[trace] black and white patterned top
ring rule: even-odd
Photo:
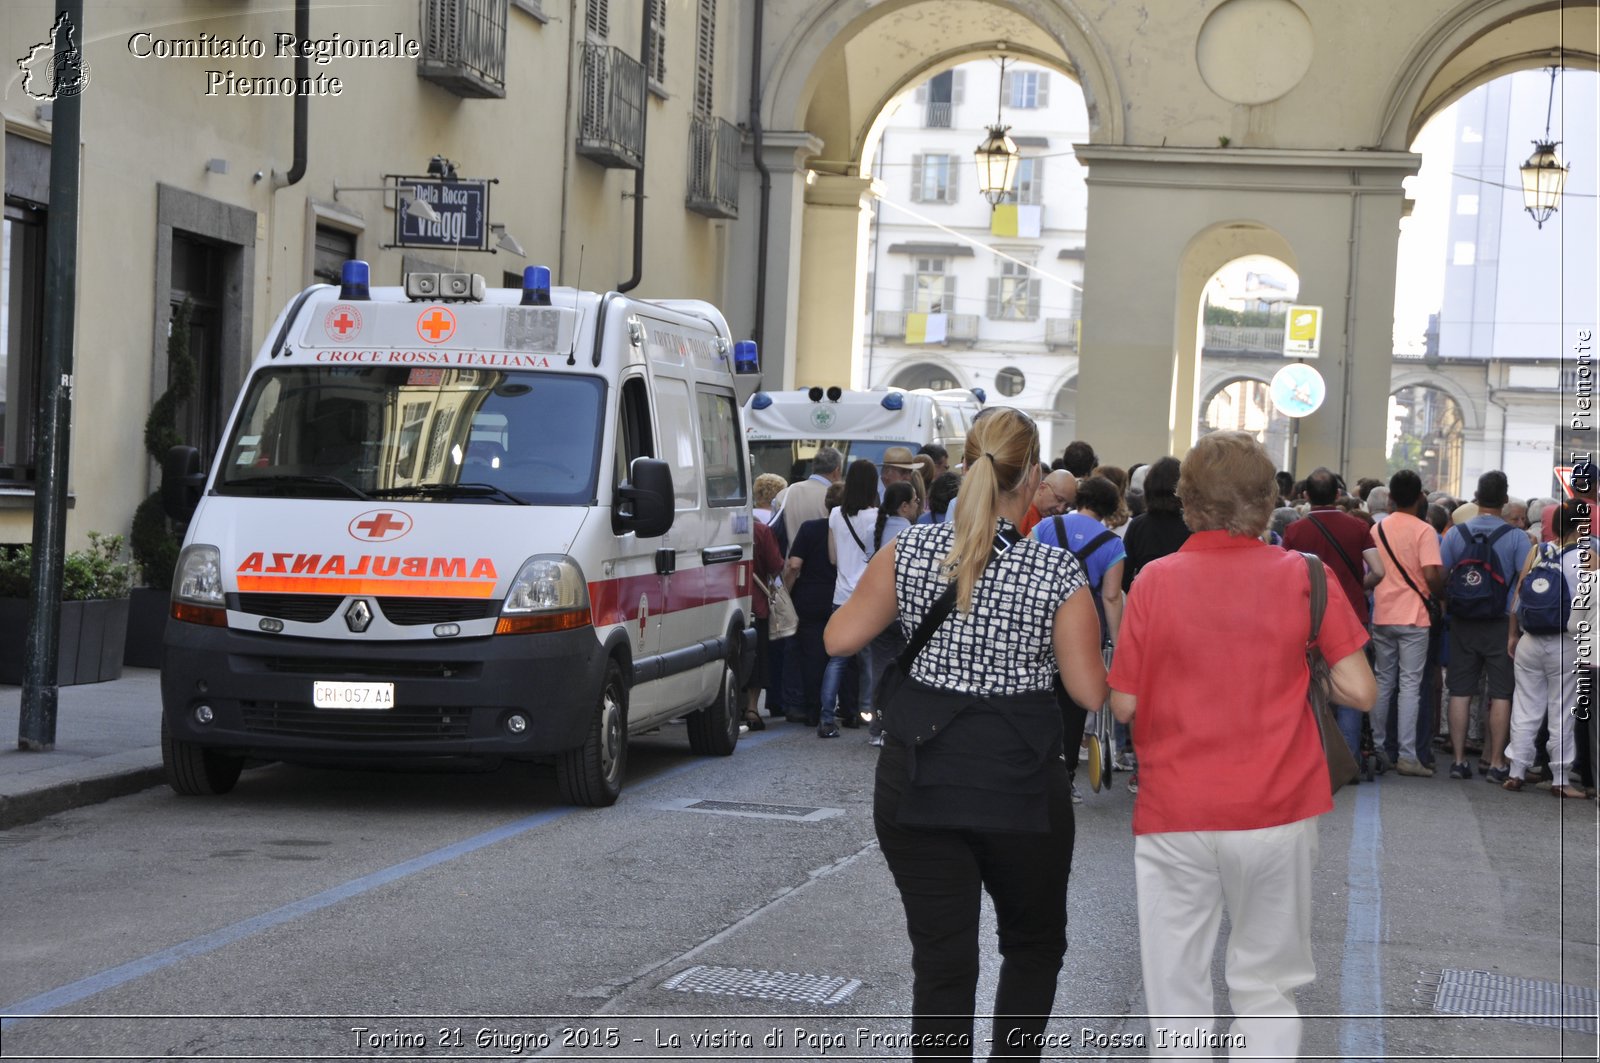
[[[1057,672],[1052,639],[1054,617],[1062,602],[1076,589],[1088,586],[1081,565],[1069,553],[1031,539],[1022,539],[990,562],[974,587],[972,611],[963,614],[958,605],[938,627],[912,667],[911,676],[920,683],[939,689],[987,695],[1008,695],[1049,689]],[[948,583],[939,572],[940,562],[953,548],[953,523],[914,525],[896,538],[895,588],[901,626],[908,641]],[[1001,518],[999,527],[1015,532],[1015,526]]]

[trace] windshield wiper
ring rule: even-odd
[[[386,488],[373,491],[373,496],[383,498],[413,495],[434,498],[469,497],[493,498],[516,505],[529,505],[527,501],[498,486],[481,482],[465,482],[451,483],[435,482]]]
[[[262,493],[300,486],[325,486],[336,487],[349,496],[363,500],[371,500],[372,496],[339,477],[325,474],[270,474],[229,479],[222,482],[221,488]]]

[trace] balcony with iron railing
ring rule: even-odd
[[[459,96],[470,98],[505,98],[506,41],[509,0],[422,0],[420,11],[421,27],[421,54],[418,60],[418,76],[439,85]]]
[[[608,168],[639,169],[643,163],[644,139],[644,112],[646,88],[645,66],[614,46],[586,43],[582,47],[581,67],[582,95],[576,150],[578,154]]]
[[[1051,349],[1064,348],[1068,350],[1075,350],[1079,347],[1080,319],[1076,317],[1052,317],[1045,319],[1045,345]]]
[[[953,106],[950,101],[928,101],[925,105],[924,128],[952,128]]]
[[[689,184],[686,199],[686,208],[707,217],[732,219],[738,217],[739,180],[738,167],[742,140],[739,128],[724,119],[696,115],[691,117],[690,133]]]
[[[1206,325],[1204,332],[1204,349],[1208,350],[1265,354],[1282,356],[1284,344],[1284,328],[1220,325]]]
[[[946,318],[946,342],[953,341],[963,342],[969,345],[976,343],[979,337],[980,314],[948,314]],[[873,333],[881,339],[905,339],[907,323],[907,311],[878,310],[874,314]]]

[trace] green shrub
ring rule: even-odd
[[[131,565],[122,560],[124,540],[122,536],[89,532],[89,548],[67,553],[63,561],[62,600],[71,601],[127,597],[132,581]],[[0,548],[0,598],[27,598],[31,591],[32,565],[32,546],[28,545]]]
[[[177,428],[178,408],[191,397],[195,389],[196,368],[189,351],[189,327],[192,315],[192,303],[186,299],[173,314],[168,342],[169,386],[153,404],[145,424],[144,443],[147,454],[160,466],[170,448],[185,443]],[[171,586],[176,560],[181,548],[181,533],[165,515],[159,489],[146,497],[136,509],[130,533],[130,547],[145,586],[167,588]]]

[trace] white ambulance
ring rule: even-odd
[[[371,759],[553,761],[562,794],[575,804],[611,805],[622,788],[628,736],[684,716],[695,752],[730,755],[739,737],[742,677],[753,641],[748,463],[738,412],[759,374],[754,343],[733,343],[721,313],[702,301],[654,301],[550,287],[548,269],[528,267],[522,289],[489,290],[475,274],[410,274],[403,288],[369,288],[366,263],[346,263],[343,284],[304,290],[279,317],[251,368],[208,473],[192,448],[176,448],[164,463],[163,494],[168,513],[190,520],[175,577],[162,676],[164,765],[170,786],[187,795],[231,790],[246,758],[341,763]]]
[[[889,446],[907,446],[914,452],[927,443],[939,443],[950,451],[952,464],[958,463],[968,427],[986,400],[981,389],[844,391],[839,388],[813,388],[752,394],[745,407],[746,436],[756,474],[777,473],[793,484],[810,476],[810,463],[819,447],[829,445],[841,451],[847,463],[860,457],[879,464]]]

